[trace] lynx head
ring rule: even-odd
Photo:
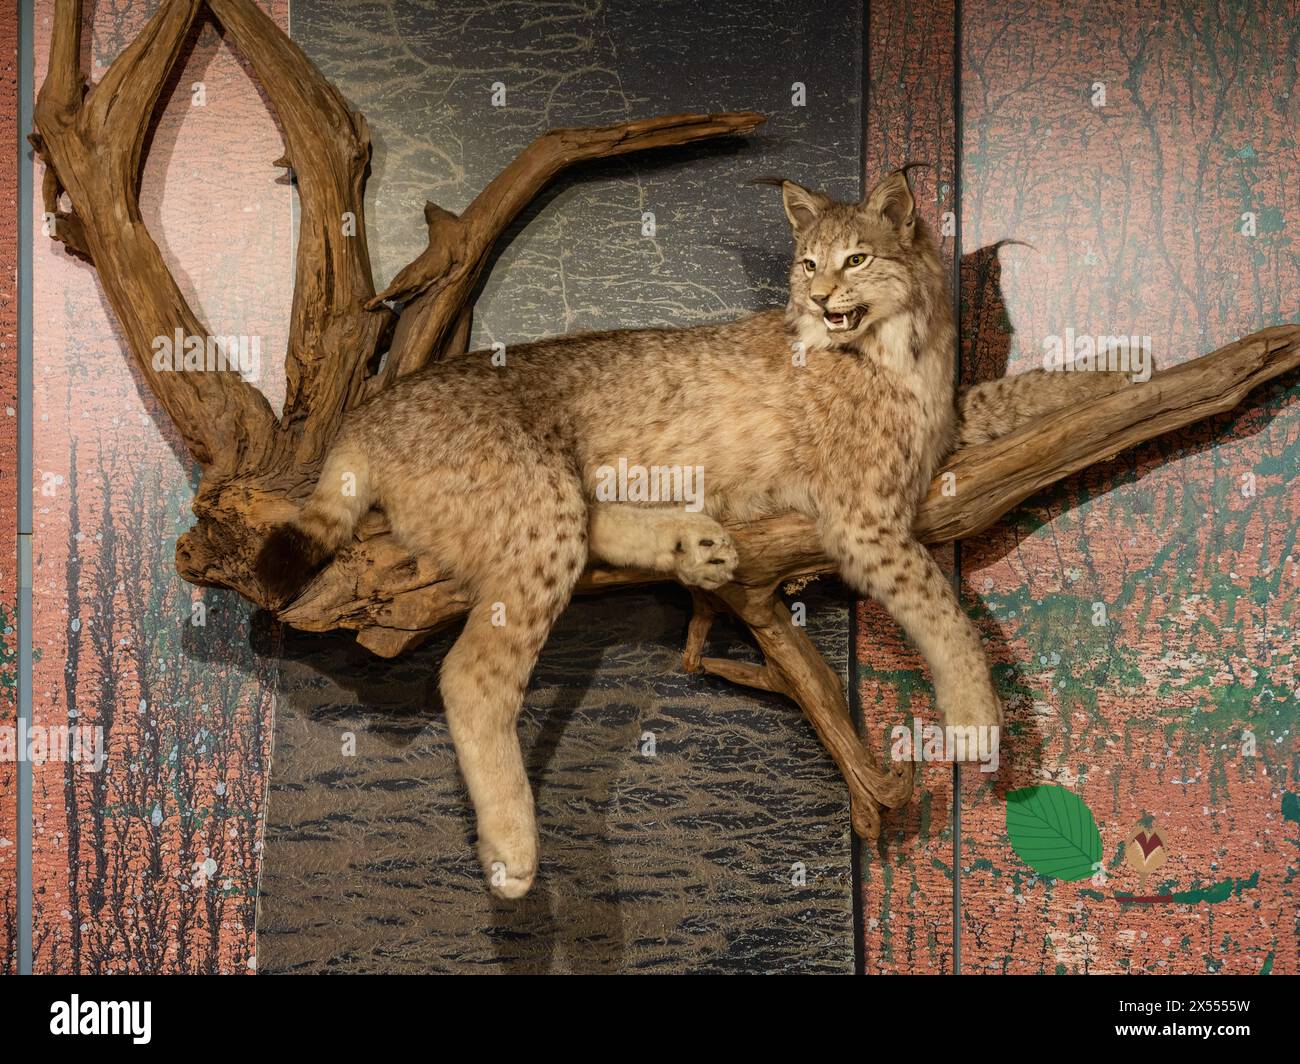
[[[899,315],[921,315],[918,325],[931,315],[936,287],[942,297],[943,287],[942,267],[924,225],[916,216],[914,200],[904,171],[897,171],[879,182],[859,204],[839,203],[787,180],[778,182],[796,243],[791,271],[787,320],[808,348],[862,349],[866,340]]]

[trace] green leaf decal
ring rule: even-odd
[[[1007,794],[1006,826],[1013,850],[1028,865],[1038,873],[1065,881],[1076,881],[1091,876],[1101,859],[1102,850],[1100,834],[1091,812],[1083,801],[1067,789],[1057,786],[1036,786],[1013,791]]]

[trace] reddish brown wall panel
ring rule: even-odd
[[[1009,714],[1002,773],[992,785],[969,774],[963,789],[963,969],[1002,972],[1293,972],[1297,970],[1296,722],[1297,476],[1300,433],[1295,384],[1288,381],[1257,394],[1243,412],[1158,441],[1046,494],[963,548],[963,578],[971,606],[979,611]],[[1044,338],[1065,332],[1144,335],[1164,365],[1182,362],[1262,326],[1300,319],[1300,272],[1291,235],[1300,216],[1296,48],[1300,7],[1282,3],[966,3],[963,22],[963,244],[970,250],[1015,237],[1034,246],[1002,248],[1000,270],[963,271],[965,367],[980,378],[1041,364]],[[1006,790],[1044,782],[1065,786],[1088,802],[1101,830],[1105,882],[1056,883],[1036,877],[1009,849],[1004,823]],[[1150,887],[1179,899],[1171,904],[1125,905],[1114,896],[1137,889],[1137,876],[1122,863],[1123,839],[1143,816],[1153,817],[1171,854]],[[999,274],[1005,313],[994,304]]]
[[[868,89],[864,146],[866,188],[909,161],[928,165],[909,172],[920,215],[932,226],[950,269],[956,253],[954,79],[955,8],[952,0],[907,3],[900,0],[874,0],[868,6],[867,63]],[[916,795],[908,808],[887,818],[880,846],[865,846],[860,856],[865,971],[869,973],[946,973],[954,969],[952,852],[953,846],[951,766],[944,764],[918,764]],[[857,617],[857,690],[867,742],[887,757],[889,727],[909,723],[913,714],[935,721],[928,669],[885,610],[872,601],[860,602]],[[935,552],[946,569],[953,572],[956,558],[951,548]]]
[[[254,921],[271,689],[248,643],[249,608],[234,596],[193,588],[178,579],[173,564],[174,539],[187,525],[192,471],[173,430],[133,369],[92,270],[40,236],[38,225],[34,251],[34,640],[33,714],[37,724],[102,726],[109,760],[98,774],[58,760],[34,767],[34,909],[36,969],[44,972],[249,971],[254,965]],[[263,354],[261,382],[273,396],[283,388],[275,354],[283,351],[291,257],[290,198],[271,163],[282,151],[279,135],[254,83],[209,25],[198,34],[153,137],[141,195],[144,219],[201,319],[217,332],[259,336]],[[153,3],[96,4],[86,47],[92,81],[141,27]],[[37,80],[45,73],[52,2],[40,0],[36,18]],[[284,23],[287,7],[279,0],[269,10]],[[207,97],[197,106],[196,84]]]
[[[17,169],[7,167],[0,176],[0,726],[10,728],[16,726],[17,632],[17,366]],[[17,901],[17,764],[11,760],[0,760],[0,972],[11,973],[16,969]],[[16,145],[18,94],[17,48],[18,44],[17,8],[0,8],[0,141]]]

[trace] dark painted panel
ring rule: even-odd
[[[739,695],[720,681],[687,676],[679,665],[687,597],[667,589],[577,601],[555,629],[531,684],[520,730],[538,809],[543,868],[533,892],[520,903],[497,902],[486,893],[472,847],[472,819],[436,695],[436,673],[447,638],[393,663],[379,660],[341,638],[289,638],[277,716],[259,936],[261,970],[376,972],[851,971],[848,827],[841,780],[791,705],[778,698]],[[817,639],[845,666],[844,604],[809,595]],[[739,657],[748,652],[720,629],[715,652]],[[806,883],[792,883],[796,862],[805,866]],[[355,736],[356,756],[342,755],[349,736]]]
[[[483,890],[470,845],[472,828],[440,713],[432,707],[439,647],[386,665],[336,640],[291,640],[287,682],[277,720],[260,925],[262,970],[852,971],[854,949],[847,799],[833,765],[793,705],[679,672],[687,601],[666,590],[580,602],[570,609],[547,649],[529,691],[521,730],[537,798],[544,864],[536,893],[519,906],[496,904]],[[379,277],[385,279],[422,248],[421,208],[426,197],[457,211],[530,139],[552,126],[609,123],[658,113],[744,109],[771,112],[770,126],[750,143],[717,144],[594,165],[557,183],[507,242],[477,308],[474,342],[513,342],[583,328],[711,322],[782,302],[790,237],[775,191],[746,185],[751,177],[780,172],[840,195],[854,195],[859,185],[859,14],[829,2],[798,8],[765,0],[706,10],[699,4],[313,3],[294,5],[293,36],[369,119],[377,146],[368,206]],[[821,646],[846,667],[847,602],[807,593],[811,623]],[[646,731],[657,739],[656,757],[641,757],[638,744]],[[807,85],[807,107],[790,106],[796,80]],[[492,84],[504,83],[507,107],[491,107]],[[341,756],[344,731],[357,736],[356,757]],[[646,211],[655,215],[654,236],[642,235]]]

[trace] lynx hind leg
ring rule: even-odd
[[[1002,721],[1001,705],[993,689],[989,666],[976,628],[959,603],[949,581],[930,553],[907,533],[867,524],[823,522],[822,540],[828,553],[840,563],[842,576],[851,587],[883,604],[924,657],[931,671],[938,708],[944,725],[998,727]]]
[[[514,534],[497,541],[499,546],[474,543],[474,551],[491,557],[493,569],[476,577],[475,601],[461,634],[443,661],[440,684],[451,736],[476,815],[479,857],[491,892],[502,898],[519,898],[529,891],[538,869],[538,845],[532,792],[526,773],[516,727],[526,686],[553,624],[567,604],[586,559],[585,512],[576,490],[571,500],[532,499]]]
[[[706,514],[668,508],[609,503],[593,505],[590,518],[589,549],[592,555],[611,565],[650,569],[675,575],[682,583],[707,589],[721,587],[732,579],[738,562],[738,555],[731,537],[718,522]]]

